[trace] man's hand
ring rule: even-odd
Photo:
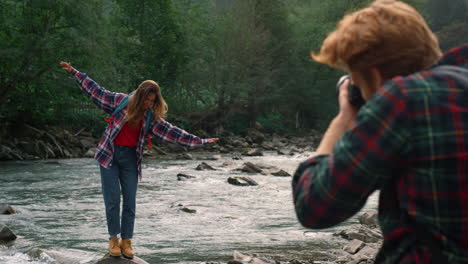
[[[355,126],[354,122],[357,112],[356,108],[349,102],[349,90],[348,86],[350,85],[350,79],[348,79],[343,82],[339,88],[339,94],[338,98],[339,104],[339,112],[336,118],[338,123],[339,122],[344,122],[346,127],[346,128],[351,129]]]
[[[70,64],[72,63],[62,62],[64,61],[60,62],[60,64],[63,70],[65,70],[69,72],[71,72],[73,69],[72,65]]]
[[[213,143],[219,141],[219,138],[211,138],[207,139],[208,143]]]
[[[348,97],[348,92],[349,78],[339,87],[339,97],[338,97],[340,109],[338,115],[333,119],[323,137],[316,151],[315,155],[327,155],[332,154],[334,146],[339,139],[347,130],[355,127],[355,119],[357,111],[350,103]]]

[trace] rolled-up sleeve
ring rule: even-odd
[[[297,216],[300,223],[306,227],[319,229],[333,226],[349,218],[358,212],[365,204],[368,197],[395,173],[395,169],[403,163],[408,152],[409,124],[408,106],[405,95],[395,83],[391,82],[385,86],[361,108],[356,119],[357,126],[352,130],[346,132],[335,145],[332,154],[313,157],[300,164],[293,177],[292,186],[294,203]]]

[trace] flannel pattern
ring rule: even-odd
[[[201,146],[207,143],[207,139],[202,139],[185,131],[173,125],[161,118],[160,120],[153,119],[148,132],[141,128],[136,149],[137,153],[137,160],[138,174],[141,181],[142,175],[142,171],[141,166],[143,155],[144,146],[147,139],[155,136],[165,142],[180,144],[189,147],[194,147]],[[100,86],[85,74],[73,69],[71,73],[75,78],[84,94],[90,98],[96,105],[106,113],[112,115],[114,111],[123,99],[128,96],[127,94],[111,92]],[[112,166],[112,162],[114,149],[114,140],[119,133],[125,123],[125,116],[127,112],[126,108],[115,114],[111,122],[106,128],[102,137],[97,147],[95,158],[103,167],[108,168]],[[146,126],[146,116],[149,112],[149,109],[145,114],[143,121],[142,128]]]
[[[387,82],[377,92],[359,111],[356,118],[357,126],[343,135],[335,145],[332,155],[322,155],[313,157],[300,164],[293,178],[293,198],[298,219],[306,228],[326,228],[339,224],[357,213],[365,204],[368,198],[374,191],[379,190],[379,223],[384,236],[384,243],[374,263],[431,263],[431,251],[419,242],[413,227],[415,222],[444,245],[442,250],[451,263],[468,263],[468,86],[439,73],[431,72],[432,68],[406,77],[398,76]],[[452,65],[468,68],[468,46],[463,46],[449,51],[436,65]]]

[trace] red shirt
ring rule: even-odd
[[[115,144],[121,146],[137,146],[140,130],[142,128],[143,120],[142,120],[134,127],[131,126],[126,122],[117,136],[114,141]]]

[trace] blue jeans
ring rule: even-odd
[[[105,168],[100,165],[102,189],[105,205],[108,230],[110,237],[115,237],[121,232],[121,239],[131,239],[133,235],[136,207],[136,196],[138,181],[138,176],[136,160],[136,147],[120,146],[114,145],[113,163],[110,168]],[[121,189],[122,191],[123,201],[122,218],[120,224],[120,199]]]

